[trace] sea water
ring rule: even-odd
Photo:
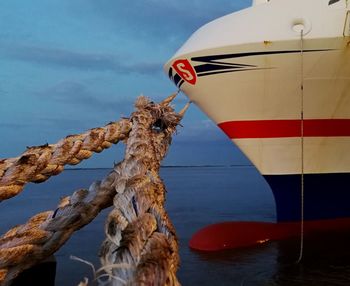
[[[295,263],[299,255],[300,243],[299,238],[278,242],[271,242],[253,247],[209,253],[194,251],[188,248],[188,243],[193,233],[208,224],[226,221],[266,221],[270,222],[275,220],[275,209],[273,197],[265,181],[252,166],[232,166],[228,167],[170,167],[161,169],[161,175],[168,189],[166,207],[176,228],[180,243],[181,266],[178,272],[178,277],[182,285],[225,285],[274,286],[278,285],[295,286],[299,285],[312,286],[350,285],[350,233],[333,233],[306,238],[304,248],[304,257],[301,263]],[[29,184],[21,194],[0,204],[0,230],[1,234],[14,225],[23,223],[31,216],[42,211],[55,209],[60,197],[69,195],[75,190],[88,187],[95,180],[99,180],[110,171],[106,169],[86,169],[84,170],[68,170],[40,185]],[[91,267],[70,259],[71,255],[90,261],[98,267],[99,263],[97,255],[100,245],[104,238],[104,222],[109,210],[107,208],[92,223],[75,233],[70,239],[56,254],[57,265],[56,286],[77,285],[84,277],[93,278]]]

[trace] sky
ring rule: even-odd
[[[102,126],[123,116],[127,116],[133,111],[133,102],[141,93],[159,102],[177,89],[163,72],[163,65],[181,46],[194,31],[209,21],[249,6],[252,0],[46,0],[1,0],[0,8],[0,158],[16,157],[24,151],[27,146],[41,145],[47,143],[54,143],[69,134],[80,133],[90,128]],[[165,165],[210,165],[250,164],[230,141],[195,105],[191,105],[173,142],[168,155],[164,162]],[[123,159],[124,146],[120,142],[117,146],[96,155],[78,166],[81,167],[111,167],[113,163]],[[187,101],[186,95],[180,94],[175,103],[176,107],[179,111]]]

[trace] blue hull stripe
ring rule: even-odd
[[[324,219],[345,218],[350,217],[350,173],[340,173],[336,174],[308,174],[304,175],[305,188],[304,191],[304,216],[305,220],[317,220]],[[300,221],[301,217],[301,175],[265,175],[264,177],[270,186],[274,195],[276,204],[277,222]]]

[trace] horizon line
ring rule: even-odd
[[[251,164],[238,164],[220,165],[209,165],[206,164],[202,165],[165,165],[160,167],[163,168],[199,168],[218,167],[253,167],[253,165]],[[113,167],[79,167],[77,168],[66,168],[63,170],[88,170],[107,169],[113,169]]]

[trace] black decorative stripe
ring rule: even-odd
[[[209,63],[207,64],[199,65],[194,68],[197,74],[199,74],[205,72],[223,70],[229,70],[227,69],[233,70],[246,68],[251,67],[257,67],[253,65],[249,65],[231,64],[226,63],[222,64],[213,64]]]
[[[194,62],[199,62],[204,63],[198,65],[194,67],[196,73],[198,77],[200,77],[224,73],[243,71],[261,70],[268,69],[274,69],[272,68],[259,68],[258,66],[246,64],[225,62],[219,61],[222,60],[245,57],[270,55],[287,54],[300,53],[300,50],[288,50],[286,51],[272,51],[252,52],[232,54],[225,54],[205,56],[196,57],[190,58]],[[177,73],[173,74],[173,70],[171,67],[169,70],[169,77],[175,84],[179,89],[185,81]],[[333,51],[336,49],[316,49],[314,50],[304,50],[305,53],[310,52],[318,52]]]
[[[256,70],[261,70],[266,68],[258,68],[258,66],[250,65],[247,64],[229,63],[221,61],[220,60],[244,57],[255,56],[274,55],[283,54],[300,53],[300,50],[290,50],[286,51],[275,51],[253,52],[233,54],[226,54],[216,55],[197,57],[193,57],[191,60],[195,62],[201,62],[205,64],[194,66],[198,77],[217,74],[231,72],[243,71]],[[310,52],[331,51],[331,49],[325,49],[321,50],[306,50],[303,52]]]
[[[258,70],[273,69],[275,68],[251,68],[249,69],[244,69],[234,70],[220,71],[205,73],[198,74],[198,77],[206,76],[211,75],[219,74],[223,73],[236,72],[240,72],[247,71]]]
[[[168,75],[169,77],[179,89],[184,82],[184,80],[176,73],[174,76],[173,72],[173,68],[169,68]]]
[[[179,89],[185,81],[183,80],[181,80],[177,86],[178,86]]]
[[[173,69],[171,68],[169,68],[168,75],[169,78],[172,79],[173,79]]]
[[[253,52],[242,53],[232,54],[226,54],[216,55],[206,56],[194,57],[190,59],[193,61],[209,63],[219,63],[215,61],[226,59],[235,58],[246,57],[255,56],[266,55],[281,54],[296,53],[300,53],[300,50],[289,50],[285,51],[273,51]],[[318,50],[305,50],[302,52],[315,52],[328,51],[332,51],[335,49],[320,49]]]
[[[180,84],[179,83],[182,79],[178,74],[176,74],[173,76],[173,80],[175,84],[176,85]]]
[[[341,0],[330,0],[328,4],[328,5],[332,5],[340,1]]]

